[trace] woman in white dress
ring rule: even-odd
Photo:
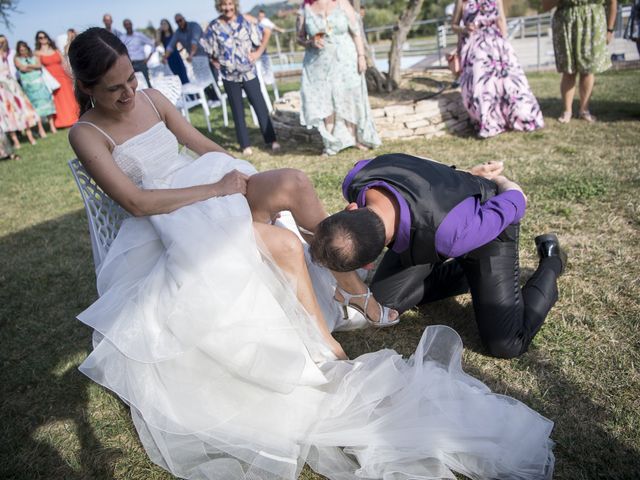
[[[296,479],[305,463],[332,480],[364,478],[453,478],[452,470],[477,478],[549,478],[553,472],[552,423],[516,400],[491,393],[486,386],[462,372],[460,364],[462,346],[458,335],[448,327],[428,327],[412,357],[406,360],[390,349],[348,360],[331,334],[313,288],[322,301],[333,293],[317,279],[329,273],[315,268],[312,286],[300,245],[291,232],[268,225],[272,213],[289,207],[297,223],[312,230],[317,217],[325,215],[305,176],[290,170],[256,173],[248,163],[231,158],[219,146],[196,133],[157,91],[135,92],[136,80],[125,49],[116,37],[102,29],[90,29],[77,37],[69,51],[81,105],[93,104],[70,133],[70,141],[79,158],[101,187],[134,216],[125,221],[98,272],[99,299],[78,317],[95,330],[93,350],[79,370],[117,394],[129,406],[140,439],[151,459],[178,477],[194,479]],[[178,154],[178,142],[202,156],[195,160]]]

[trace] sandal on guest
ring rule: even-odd
[[[341,301],[334,297],[334,300],[341,304],[343,311],[343,315],[344,319],[349,319],[347,307],[353,308],[362,314],[369,324],[378,328],[385,328],[398,324],[400,320],[400,316],[393,320],[390,320],[389,316],[392,309],[388,307],[378,304],[380,311],[380,319],[377,321],[373,320],[368,314],[367,307],[372,294],[371,290],[367,287],[367,292],[362,294],[350,294],[340,287],[336,285],[336,290],[344,299]],[[362,307],[350,301],[355,298],[364,298],[364,306]]]
[[[559,123],[564,124],[566,124],[570,122],[572,115],[570,112],[566,112],[566,111],[557,119]]]
[[[595,123],[596,121],[596,117],[591,114],[588,110],[579,113],[579,118],[589,123]]]

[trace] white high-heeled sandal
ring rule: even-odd
[[[384,328],[396,325],[400,320],[400,316],[393,320],[389,319],[391,308],[378,304],[380,311],[380,320],[378,321],[373,320],[367,313],[367,309],[369,301],[372,296],[371,290],[367,287],[367,292],[362,294],[350,294],[340,287],[336,285],[336,290],[344,299],[341,301],[334,297],[335,300],[341,304],[343,311],[343,316],[346,321],[349,317],[347,307],[353,308],[362,314],[369,324],[377,328]],[[356,304],[352,304],[350,300],[354,298],[364,298],[364,306],[362,307]]]

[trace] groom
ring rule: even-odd
[[[318,263],[338,272],[351,271],[372,263],[387,245],[387,250],[371,282],[371,288],[377,301],[401,312],[416,306],[470,291],[480,336],[491,355],[503,358],[514,358],[525,352],[557,298],[557,279],[563,271],[567,260],[554,233],[538,236],[535,241],[540,261],[536,271],[523,288],[519,288],[519,260],[518,255],[519,221],[525,214],[526,198],[520,186],[501,175],[503,162],[489,162],[465,172],[433,161],[403,154],[389,154],[359,162],[347,175],[342,185],[345,198],[350,202],[346,209],[323,220],[318,226],[311,244],[311,257]]]

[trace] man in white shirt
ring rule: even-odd
[[[119,36],[120,40],[124,43],[127,48],[132,64],[134,71],[143,73],[148,85],[151,85],[148,72],[147,62],[149,58],[145,53],[144,45],[148,45],[153,48],[155,46],[154,41],[142,33],[133,31],[132,23],[130,19],[124,19],[123,24],[125,29],[125,33]]]
[[[109,13],[105,13],[102,20],[104,25],[104,28],[111,33],[119,37],[123,34],[118,29],[112,28],[113,21],[112,17]]]

